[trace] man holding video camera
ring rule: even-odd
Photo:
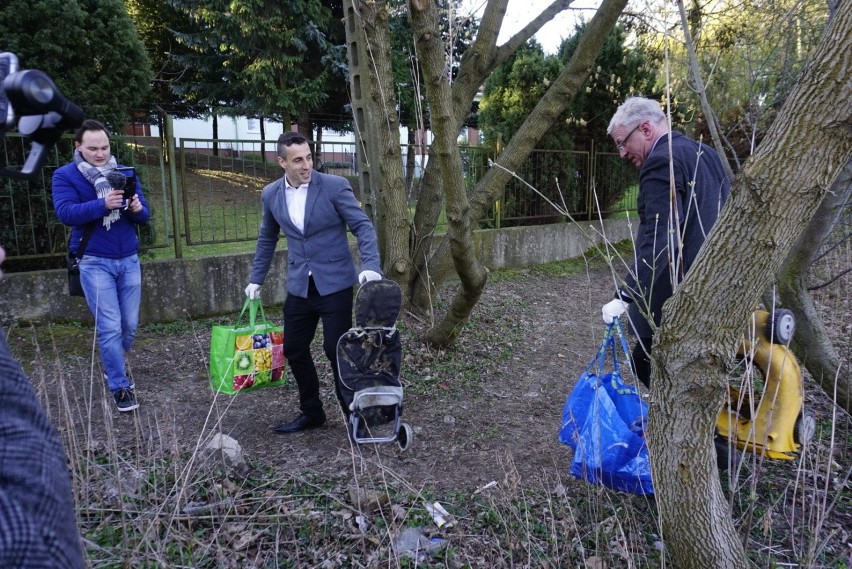
[[[0,465],[0,568],[29,567],[74,569],[86,567],[76,522],[71,480],[65,452],[58,436],[20,364],[13,358],[5,339],[6,334],[0,329]],[[0,166],[0,177],[28,180],[36,177],[51,146],[64,130],[78,126],[83,120],[83,111],[62,95],[47,75],[37,70],[18,71],[16,55],[10,52],[0,52],[0,140],[7,130],[18,124],[20,131],[30,137],[30,148],[25,165],[19,171]],[[5,257],[5,250],[0,245],[0,265]]]
[[[148,223],[150,213],[140,183],[131,169],[121,168],[111,154],[109,133],[102,123],[90,119],[84,121],[74,134],[74,161],[54,171],[52,184],[53,202],[58,217],[64,224],[73,226],[69,249],[79,257],[80,280],[89,307],[95,319],[99,347],[106,381],[120,413],[138,409],[134,386],[125,365],[125,355],[131,349],[137,330],[142,288],[136,225]],[[80,256],[81,240],[85,246]]]

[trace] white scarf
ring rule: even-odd
[[[98,198],[105,198],[113,189],[103,174],[114,169],[118,166],[115,159],[112,155],[105,166],[99,167],[92,165],[85,160],[79,150],[75,150],[74,157],[74,161],[78,169],[89,182],[94,186]],[[109,230],[112,222],[117,221],[120,217],[120,209],[114,209],[103,217],[103,224],[107,231]]]

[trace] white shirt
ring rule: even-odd
[[[288,209],[288,213],[292,222],[300,232],[304,233],[304,222],[306,202],[308,188],[308,184],[303,184],[296,188],[290,185],[285,176],[285,193]]]

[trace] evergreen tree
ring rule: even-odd
[[[185,71],[170,87],[175,94],[189,105],[202,109],[202,113],[214,116],[214,139],[218,137],[216,116],[223,110],[239,106],[244,98],[240,90],[235,67],[231,61],[233,57],[233,49],[222,37],[222,33],[217,27],[227,16],[228,2],[223,0],[198,1],[194,0],[168,0],[170,6],[184,17],[172,31],[176,40],[184,48],[169,55]],[[219,152],[214,146],[214,154]]]
[[[44,0],[36,3],[23,0],[6,0],[0,10],[0,36],[3,42],[2,50],[17,53],[22,69],[40,69],[49,75],[64,94],[83,108],[87,116],[107,123],[116,130],[129,122],[131,110],[147,97],[151,76],[150,64],[143,45],[122,0]]]
[[[479,110],[479,123],[482,127],[486,144],[498,150],[510,140],[547,91],[551,83],[559,74],[563,65],[556,56],[545,56],[541,45],[532,38],[493,73],[486,82]],[[556,203],[568,202],[570,211],[577,211],[581,194],[574,183],[576,170],[574,156],[566,152],[573,149],[573,143],[564,123],[569,111],[564,111],[537,143],[536,149],[562,152],[539,152],[532,154],[517,171],[518,176]],[[515,224],[511,219],[539,215],[541,222],[549,222],[559,217],[551,206],[537,196],[529,197],[517,180],[511,180],[502,198],[503,226]]]
[[[494,146],[505,144],[514,134],[547,90],[551,82],[558,74],[562,66],[555,56],[546,56],[540,44],[532,38],[496,69],[485,83],[482,99],[479,106],[479,121],[487,145]],[[537,149],[570,149],[570,140],[564,136],[565,130],[562,124],[556,124],[539,142]]]
[[[323,50],[327,44],[323,30],[331,14],[318,0],[305,0],[284,3],[271,0],[236,0],[229,2],[221,0],[172,0],[172,5],[190,17],[199,30],[178,34],[179,39],[195,51],[193,56],[182,58],[185,62],[194,64],[202,73],[203,80],[187,87],[187,93],[212,104],[220,104],[229,108],[229,114],[254,114],[271,118],[289,124],[302,113],[317,107],[325,98],[324,88],[327,70],[315,65],[304,65],[312,48]]]
[[[349,73],[347,58],[345,27],[343,23],[343,0],[328,0],[324,2],[330,11],[331,16],[324,29],[326,40],[323,49],[311,49],[304,64],[306,68],[321,69],[325,70],[325,84],[323,88],[326,96],[319,106],[310,110],[305,122],[319,133],[321,129],[328,129],[337,132],[352,132],[353,126],[348,87]]]
[[[142,109],[149,114],[154,114],[154,105],[177,117],[184,118],[196,118],[201,116],[208,110],[206,106],[195,104],[184,96],[186,91],[181,87],[197,72],[189,64],[187,58],[191,53],[190,48],[176,39],[174,30],[182,30],[188,34],[193,28],[193,24],[186,15],[170,5],[169,0],[125,0],[129,14],[135,23],[140,37],[146,48],[153,72],[153,76],[149,100],[142,102]]]
[[[566,124],[577,148],[587,148],[590,140],[594,140],[597,145],[612,146],[606,131],[609,121],[619,105],[632,94],[653,98],[660,94],[655,86],[656,74],[653,66],[642,50],[627,47],[627,31],[623,25],[617,25],[608,36],[603,48],[596,59],[593,71],[569,108]],[[563,64],[568,61],[576,49],[580,38],[585,30],[587,24],[583,23],[576,27],[574,35],[564,40],[559,49],[558,57]]]
[[[585,187],[588,180],[587,161],[583,155],[564,152],[573,150],[586,151],[594,144],[597,148],[614,149],[606,131],[610,119],[621,102],[633,93],[653,97],[654,73],[641,50],[626,48],[627,34],[623,26],[616,26],[608,36],[603,48],[596,58],[591,74],[568,106],[536,145],[539,150],[562,151],[557,154],[537,153],[518,174],[557,203],[564,200],[570,211],[591,213],[594,204],[584,203]],[[540,45],[532,39],[495,71],[486,82],[480,109],[480,122],[484,131],[486,143],[492,146],[508,142],[548,89],[551,82],[573,55],[586,28],[586,24],[579,24],[573,36],[563,41],[557,56],[545,56]],[[603,177],[613,183],[600,185],[596,188],[598,203],[605,210],[620,199],[628,188],[635,175],[623,162],[615,158],[598,162],[598,170],[611,169],[611,174]],[[505,214],[512,217],[514,204],[508,200],[504,205]],[[506,199],[512,200],[512,192],[507,192]]]
[[[575,148],[587,148],[592,139],[597,145],[609,144],[606,128],[617,107],[624,99],[632,94],[654,97],[656,93],[654,88],[655,74],[642,51],[626,47],[627,33],[623,25],[619,25],[609,34],[603,49],[596,59],[592,73],[567,110],[538,144],[537,148],[568,150]],[[551,81],[574,53],[587,24],[581,24],[576,27],[574,35],[562,42],[557,56],[545,56],[540,45],[533,39],[498,68],[486,82],[480,112],[486,142],[492,145],[498,140],[508,141],[547,89]]]

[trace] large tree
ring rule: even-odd
[[[626,3],[620,0],[604,1],[590,22],[573,55],[553,81],[547,91],[496,159],[499,168],[493,168],[482,177],[468,197],[463,189],[461,171],[445,173],[441,167],[440,185],[432,186],[436,189],[442,189],[447,201],[448,232],[431,254],[428,265],[417,275],[428,275],[433,282],[420,280],[414,284],[421,289],[421,294],[431,293],[432,283],[442,283],[452,266],[461,278],[462,286],[448,313],[428,334],[429,341],[441,345],[453,340],[467,318],[484,283],[475,278],[467,279],[466,275],[470,269],[476,267],[472,238],[468,232],[472,223],[481,219],[509,179],[511,172],[516,171],[551,125],[566,108],[588,76],[593,63]],[[487,5],[476,41],[462,63],[459,79],[452,86],[451,99],[455,104],[451,111],[458,127],[464,115],[459,112],[459,86],[464,78],[481,80],[479,74],[484,70],[476,59],[510,46],[513,52],[527,40],[521,33],[499,48],[494,45],[496,37],[493,26],[501,21],[503,8],[501,0]],[[524,30],[538,28],[540,16]],[[424,25],[419,37],[425,38],[429,28]],[[437,152],[446,152],[439,144],[432,144]],[[412,19],[417,16],[418,11],[412,2]],[[551,9],[561,9],[561,3],[553,2]],[[430,97],[433,118],[436,113],[435,104]],[[439,81],[439,76],[432,76],[431,81]],[[513,39],[520,43],[511,46]],[[415,299],[419,291],[415,290]]]
[[[469,116],[472,103],[485,79],[538,31],[542,25],[570,6],[570,0],[556,0],[526,26],[500,46],[496,43],[509,0],[491,0],[485,6],[475,39],[464,55],[456,73],[448,73],[447,56],[449,51],[442,42],[439,6],[427,1],[409,2],[416,47],[427,93],[431,90],[435,99],[429,96],[429,115],[437,139],[436,120],[442,120],[441,143],[432,143],[413,221],[409,224],[405,196],[398,195],[403,188],[399,154],[388,141],[396,140],[395,129],[398,125],[391,69],[383,63],[390,60],[387,21],[392,11],[387,2],[352,1],[352,15],[357,22],[352,28],[353,41],[366,46],[355,57],[369,56],[353,74],[359,74],[359,89],[371,92],[367,125],[381,125],[377,154],[368,158],[379,165],[373,178],[377,186],[382,210],[377,219],[386,273],[391,278],[400,282],[413,308],[428,311],[436,288],[441,286],[452,267],[463,278],[461,292],[442,322],[429,333],[430,342],[445,344],[452,341],[475,303],[485,282],[473,252],[471,229],[497,197],[509,175],[492,169],[467,197],[461,170],[444,170],[445,165],[460,165],[453,153],[459,130]],[[588,75],[588,70],[625,4],[620,2],[605,2],[571,60],[552,84],[548,92],[515,136],[517,144],[508,145],[503,157],[504,166],[512,170],[528,155],[538,140],[562,111]],[[445,201],[449,229],[445,237],[435,243],[434,231]]]
[[[834,347],[819,311],[808,288],[811,268],[826,243],[828,249],[842,246],[851,239],[848,227],[843,225],[852,209],[852,161],[837,178],[805,230],[798,239],[778,273],[773,290],[777,291],[777,298],[770,296],[767,305],[780,304],[794,312],[798,329],[791,346],[800,362],[804,364],[814,379],[837,404],[852,415],[852,376],[850,376],[848,363],[843,361]],[[852,267],[839,267],[839,274],[828,275],[828,281],[850,271]]]
[[[802,329],[793,344],[795,353],[830,397],[836,394],[836,401],[851,413],[850,382],[841,380],[844,376],[840,371],[840,360],[832,345],[822,319],[807,289],[809,270],[821,245],[833,231],[849,203],[850,185],[848,176],[841,176],[802,235],[777,276],[777,286],[764,293],[765,305],[792,309]],[[701,51],[704,57],[715,52],[722,62],[726,51],[741,51],[749,62],[748,74],[739,65],[734,65],[743,77],[739,84],[751,85],[747,105],[755,116],[774,117],[792,87],[795,77],[815,48],[819,29],[830,15],[829,11],[810,2],[803,2],[792,5],[786,15],[773,26],[749,26],[757,17],[752,7],[744,14],[737,15],[743,21],[733,26],[759,30],[761,34],[778,34],[777,28],[783,29],[783,41],[757,42],[751,33],[746,37],[735,38]],[[717,101],[731,91],[738,92],[731,81],[709,90],[704,80],[705,71],[700,62],[693,31],[712,37],[726,37],[724,25],[721,33],[710,25],[710,34],[701,23],[705,18],[700,7],[693,7],[688,15],[682,1],[678,0],[677,5],[680,15],[691,78],[713,143],[722,156],[730,156],[737,164],[753,150],[757,137],[763,137],[763,127],[758,130],[756,121],[748,130],[751,145],[740,145],[739,156],[736,147],[730,145],[728,133],[720,132],[721,121],[710,103],[711,95]],[[766,57],[766,42],[773,55],[782,45],[782,65],[773,67],[774,57]],[[729,161],[724,159],[724,164],[733,178]],[[726,71],[724,64],[718,68],[724,76]],[[751,51],[762,55],[756,60]],[[777,18],[777,14],[769,14],[769,18]],[[718,73],[714,68],[710,77]],[[728,145],[733,152],[725,152]],[[723,16],[721,22],[730,21]]]
[[[486,79],[479,108],[479,124],[484,136],[484,140],[487,145],[497,147],[506,143],[514,134],[547,90],[550,84],[560,72],[562,65],[557,56],[546,56],[541,46],[536,40],[532,39],[514,53],[504,62]],[[567,116],[563,114],[537,143],[537,148],[570,150],[572,146],[565,123]]]
[[[569,211],[582,211],[587,207],[585,185],[580,178],[585,162],[581,155],[564,151],[583,150],[592,147],[610,149],[612,144],[606,133],[609,120],[620,103],[631,94],[639,93],[645,96],[654,96],[654,68],[639,48],[628,46],[628,37],[624,25],[618,25],[609,35],[603,48],[596,58],[589,77],[547,132],[536,144],[536,149],[563,151],[557,154],[536,155],[537,160],[525,162],[517,174],[554,203],[564,203]],[[495,70],[486,81],[480,106],[480,124],[486,144],[499,147],[511,138],[547,90],[550,84],[574,53],[584,33],[585,24],[578,24],[573,35],[562,42],[557,55],[545,56],[537,42],[531,41]],[[621,198],[629,186],[625,184],[604,183],[595,187],[599,206],[604,211]],[[501,206],[504,215],[512,215],[512,200],[504,199]]]
[[[807,59],[813,52],[822,34],[828,15],[826,3],[820,0],[782,0],[770,2],[758,0],[753,2],[685,3],[685,20],[688,27],[684,29],[676,5],[670,3],[653,5],[652,9],[633,15],[630,21],[637,31],[637,41],[668,67],[668,73],[659,73],[660,86],[667,84],[678,113],[673,117],[676,123],[688,122],[697,135],[707,135],[705,111],[701,109],[696,94],[697,86],[685,40],[687,33],[693,42],[696,62],[707,88],[707,99],[710,107],[717,110],[721,136],[733,164],[737,166],[751,154],[774,120]]]
[[[152,84],[149,99],[142,102],[142,110],[149,115],[156,115],[160,109],[174,116],[182,118],[197,118],[204,115],[209,110],[207,105],[199,103],[186,95],[192,92],[184,89],[200,71],[191,65],[192,48],[175,38],[175,31],[179,30],[184,34],[191,34],[196,29],[188,15],[172,6],[169,0],[125,0],[128,12],[135,24],[140,37],[148,54],[153,72]]]
[[[228,114],[245,114],[250,112],[282,122],[288,126],[300,116],[306,116],[326,99],[325,88],[328,69],[318,64],[328,45],[324,29],[332,13],[318,0],[302,0],[284,3],[273,0],[171,0],[171,4],[190,17],[199,30],[177,36],[197,51],[196,68],[207,70],[205,74],[215,83],[218,75],[218,85],[202,84],[214,94],[204,95],[199,88],[198,96],[207,98],[210,103],[225,106]]]
[[[399,121],[401,126],[407,129],[407,145],[405,175],[405,183],[409,196],[415,195],[415,174],[418,168],[418,152],[422,168],[423,146],[416,137],[430,128],[429,108],[426,104],[421,67],[412,35],[408,12],[403,2],[398,4],[389,21],[393,48],[391,52],[393,78],[398,104]],[[454,78],[457,74],[461,60],[473,40],[478,24],[475,16],[463,13],[462,0],[438,0],[440,34],[445,46],[446,65],[448,74]],[[467,125],[476,125],[476,109],[472,108]]]
[[[130,113],[147,95],[151,77],[150,65],[143,45],[122,0],[47,0],[35,3],[22,0],[6,0],[0,10],[0,36],[3,50],[17,53],[23,69],[39,69],[47,73],[66,96],[80,105],[88,116],[118,128],[130,122]],[[51,22],[62,22],[61,31],[56,25],[44,25]]]
[[[629,96],[636,95],[655,97],[661,92],[655,85],[657,74],[656,63],[651,54],[646,54],[641,45],[631,41],[630,30],[624,24],[618,24],[609,35],[603,47],[595,60],[593,69],[587,81],[569,106],[567,125],[577,147],[587,147],[590,140],[607,147],[612,143],[605,131],[610,119],[619,105]],[[576,26],[574,34],[564,40],[559,49],[558,57],[563,64],[574,54],[587,25],[582,23]]]
[[[852,157],[852,0],[842,0],[819,46],[764,139],[738,175],[730,199],[686,279],[664,307],[662,323],[656,335],[652,355],[653,366],[652,397],[649,437],[662,530],[675,566],[684,568],[747,567],[746,557],[733,523],[718,477],[713,475],[715,462],[712,440],[716,417],[727,394],[727,365],[733,362],[739,338],[749,314],[784,263],[799,238]]]
[[[323,28],[326,38],[321,50],[318,45],[309,51],[307,59],[303,64],[305,67],[324,70],[325,83],[323,90],[326,96],[319,106],[312,108],[305,120],[316,133],[310,140],[320,140],[324,128],[338,132],[349,132],[353,131],[351,112],[349,111],[350,101],[349,93],[346,87],[348,76],[345,30],[343,23],[342,0],[330,0],[325,3],[330,11],[330,19]]]
[[[664,311],[664,323],[656,337],[654,395],[651,420],[651,448],[664,537],[675,567],[744,567],[747,561],[720,488],[711,441],[715,420],[727,392],[724,365],[732,361],[739,335],[748,315],[852,152],[850,139],[852,0],[842,0],[835,20],[796,91],[789,96],[778,122],[743,173],[719,224],[724,230],[712,235],[692,272]],[[468,195],[464,190],[455,138],[477,88],[488,74],[529,39],[533,31],[568,4],[555,1],[542,15],[500,47],[496,43],[507,0],[490,0],[486,5],[479,31],[453,82],[449,80],[437,31],[437,9],[429,0],[408,1],[435,137],[408,246],[383,251],[386,275],[403,283],[414,306],[424,307],[451,267],[460,275],[460,288],[445,317],[428,332],[428,340],[442,345],[454,339],[487,280],[472,246],[472,225],[485,211],[510,176],[579,90],[625,2],[605,0],[588,25],[569,61],[495,161],[500,167],[491,169]],[[353,2],[356,14],[374,29],[381,24],[384,2]],[[448,235],[436,242],[431,240],[442,197],[446,202]],[[395,210],[385,226],[392,245],[401,241],[402,214]],[[374,97],[376,118],[393,113],[387,97]],[[398,191],[393,178],[377,183],[379,193],[390,195]],[[378,59],[383,44],[370,42],[370,37],[360,39]],[[389,152],[376,160],[399,160]],[[374,86],[387,79],[376,72]]]

